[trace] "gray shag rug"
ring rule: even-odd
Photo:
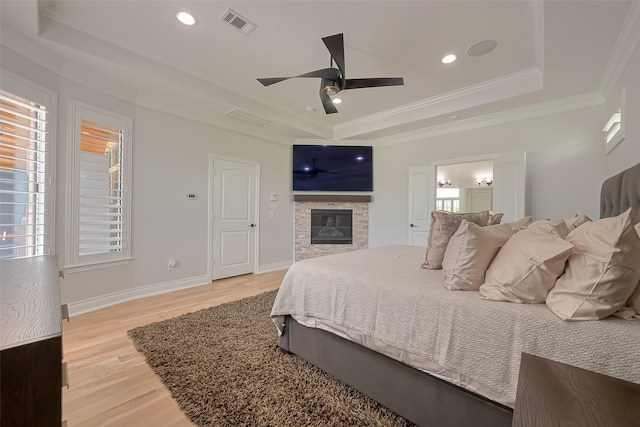
[[[145,355],[147,362],[164,383],[187,416],[198,426],[412,426],[409,422],[294,355],[284,354],[278,347],[276,329],[269,315],[277,291],[272,292],[213,307],[127,331],[138,351]]]

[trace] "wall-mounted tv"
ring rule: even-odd
[[[293,191],[373,191],[373,169],[372,146],[307,145],[293,145]]]

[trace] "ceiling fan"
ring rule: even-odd
[[[338,111],[330,97],[343,90],[387,86],[399,86],[404,85],[403,77],[370,78],[350,79],[346,79],[345,74],[344,45],[343,33],[333,35],[322,38],[322,39],[331,56],[331,65],[336,64],[338,68],[332,67],[313,71],[296,76],[288,77],[264,78],[256,79],[265,86],[269,86],[282,81],[294,78],[320,78],[321,82],[319,94],[326,114],[338,113]]]

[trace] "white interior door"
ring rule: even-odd
[[[408,207],[408,244],[415,246],[427,246],[431,218],[430,213],[435,209],[435,167],[431,164],[430,166],[410,167],[408,181],[409,188]]]
[[[493,189],[490,187],[481,187],[477,188],[469,188],[465,189],[466,196],[465,199],[465,212],[480,212],[486,210],[493,211],[493,202],[492,197]]]
[[[213,158],[210,164],[211,185],[210,208],[212,225],[211,244],[211,280],[254,272],[256,256],[257,204],[256,200],[257,190],[257,165],[243,162],[219,158]]]
[[[526,153],[522,152],[514,152],[512,153],[503,153],[493,159],[493,171],[494,175],[493,190],[493,211],[497,213],[504,212],[503,223],[511,222],[521,218],[526,215]]]

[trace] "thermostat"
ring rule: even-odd
[[[187,193],[187,199],[193,200],[197,199],[197,193]]]

